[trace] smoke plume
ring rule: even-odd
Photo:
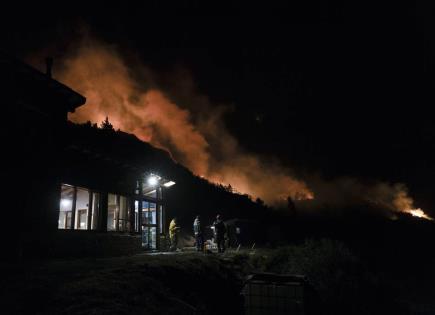
[[[69,116],[70,120],[81,123],[88,121],[100,123],[107,116],[115,128],[134,134],[140,139],[160,148],[166,149],[175,160],[188,167],[197,175],[205,177],[211,181],[231,186],[236,192],[248,194],[255,198],[260,198],[271,204],[284,200],[289,196],[295,199],[312,199],[312,193],[304,182],[291,176],[291,172],[274,161],[245,152],[225,127],[222,115],[228,110],[226,106],[211,104],[207,97],[197,92],[190,75],[184,71],[175,71],[168,87],[163,88],[154,83],[157,75],[143,65],[126,58],[117,52],[115,48],[94,40],[85,39],[65,60],[57,78],[87,97],[87,103]]]
[[[420,209],[415,209],[414,200],[409,194],[407,186],[402,183],[392,183],[376,181],[362,181],[358,179],[349,177],[343,177],[332,180],[325,180],[320,176],[312,176],[308,181],[309,185],[315,193],[316,198],[305,204],[300,204],[300,207],[317,209],[322,208],[344,209],[357,205],[365,205],[375,208],[378,215],[380,210],[383,210],[383,214],[389,217],[394,217],[394,212],[401,212],[408,213],[412,215],[432,219]]]
[[[163,75],[165,84],[162,84],[162,74],[154,72],[132,56],[126,57],[122,55],[113,47],[87,37],[65,58],[57,78],[87,97],[87,102],[68,117],[73,121],[80,123],[88,121],[99,123],[107,116],[115,128],[134,134],[140,139],[160,148],[167,150],[176,161],[186,166],[195,174],[206,178],[212,182],[229,185],[237,192],[260,198],[270,205],[283,205],[289,196],[294,200],[311,200],[311,206],[320,206],[324,204],[341,207],[354,204],[370,203],[391,211],[407,212],[412,214],[419,209],[414,209],[413,202],[405,185],[385,183],[364,183],[354,178],[342,178],[328,181],[314,176],[307,178],[309,185],[293,176],[291,171],[269,157],[263,157],[243,151],[236,138],[226,129],[223,116],[231,107],[218,104],[212,104],[207,97],[197,91],[191,75],[186,69],[175,69]]]

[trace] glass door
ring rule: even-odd
[[[142,246],[147,249],[154,250],[152,249],[157,249],[157,210],[156,203],[146,201],[142,201],[142,215],[141,219],[142,231]]]

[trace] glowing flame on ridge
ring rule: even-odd
[[[419,208],[415,209],[404,210],[404,212],[411,214],[411,215],[419,218],[423,218],[429,220],[434,220],[434,219],[426,214],[425,214],[423,210]]]

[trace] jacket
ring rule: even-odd
[[[194,236],[202,234],[202,230],[200,221],[199,219],[195,219],[193,226]]]
[[[169,234],[171,238],[178,232],[179,228],[176,224],[176,223],[173,219],[170,223],[169,228]]]
[[[219,220],[216,220],[213,224],[215,233],[217,237],[223,237],[226,231],[226,227],[223,221]]]

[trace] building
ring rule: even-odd
[[[51,60],[47,59],[47,72],[43,73],[5,54],[0,54],[0,81],[3,91],[2,103],[4,110],[4,156],[2,166],[5,177],[4,227],[2,231],[2,242],[5,248],[12,253],[12,257],[53,255],[61,246],[72,252],[77,251],[72,244],[86,233],[85,247],[94,242],[92,238],[106,239],[100,235],[119,234],[126,236],[127,241],[147,249],[162,249],[165,244],[165,209],[164,198],[167,188],[175,183],[168,175],[173,163],[167,153],[149,146],[148,155],[140,154],[140,158],[129,152],[124,141],[131,142],[131,148],[137,146],[137,139],[133,141],[133,136],[111,130],[102,130],[89,125],[77,126],[68,122],[67,115],[86,102],[84,97],[51,77]],[[72,242],[59,244],[63,238]],[[158,172],[164,166],[167,173]]]
[[[59,212],[57,228],[62,230],[106,232],[114,232],[140,236],[142,248],[151,250],[164,249],[166,244],[166,222],[164,197],[175,181],[169,179],[175,165],[166,152],[152,147],[148,144],[141,142],[132,135],[110,129],[101,129],[89,124],[77,125],[69,123],[64,135],[66,144],[62,152],[62,166],[59,174],[61,181],[60,185],[61,189],[59,205]]]

